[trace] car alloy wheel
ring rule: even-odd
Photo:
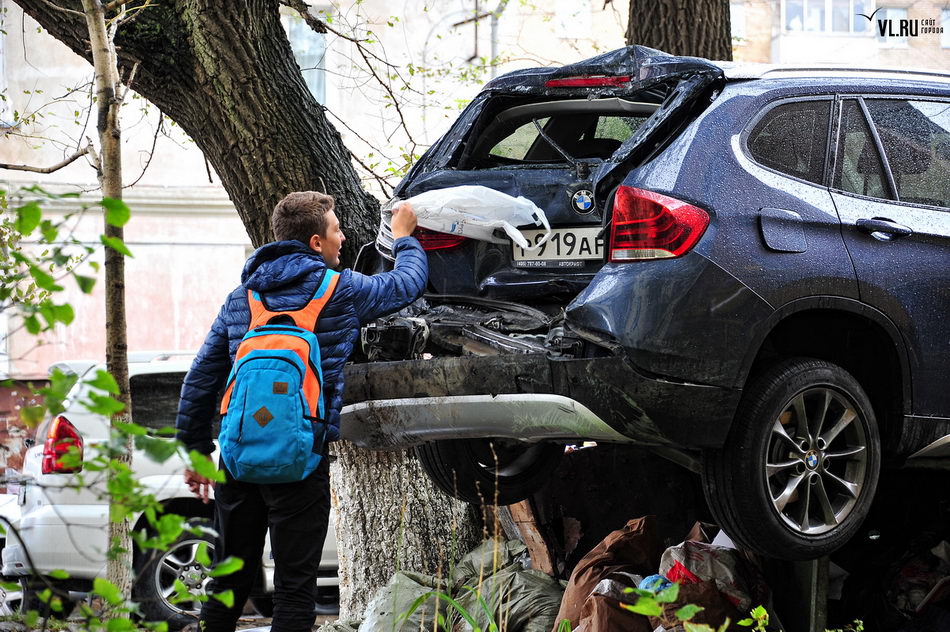
[[[751,376],[747,384],[724,446],[703,451],[703,486],[711,511],[725,532],[741,547],[776,559],[799,560],[813,559],[828,554],[845,544],[856,532],[870,509],[879,476],[881,449],[875,412],[860,382],[843,367],[815,358],[787,358]]]
[[[765,467],[773,507],[787,525],[802,534],[813,535],[827,533],[842,523],[854,508],[861,494],[868,462],[867,437],[855,406],[844,394],[827,387],[816,387],[797,393],[773,423]]]
[[[180,580],[185,586],[189,594],[196,597],[205,595],[210,581],[209,568],[200,563],[197,558],[199,548],[202,544],[206,545],[209,558],[213,555],[214,545],[201,538],[196,537],[178,541],[167,550],[161,554],[153,570],[153,580],[166,607],[170,610],[185,614],[197,614],[201,602],[195,601],[172,603],[171,598],[176,595],[175,583]]]

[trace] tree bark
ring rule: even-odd
[[[276,202],[292,190],[322,190],[336,197],[337,213],[348,237],[343,250],[343,263],[352,263],[359,246],[374,239],[380,203],[362,189],[341,137],[307,89],[279,19],[278,0],[166,0],[141,12],[115,35],[120,67],[127,73],[138,63],[132,87],[188,132],[216,170],[256,247],[272,239],[269,216]],[[432,486],[416,464],[403,453],[379,455],[340,446],[334,485],[338,494],[337,532],[340,542],[344,611],[355,615],[372,592],[387,581],[398,563],[399,568],[432,571],[451,557],[453,536],[463,554],[480,532],[470,510],[447,499]],[[83,21],[50,5],[54,3],[76,9],[79,0],[15,0],[22,8],[58,39],[89,60]]]
[[[121,132],[119,122],[120,97],[117,93],[120,86],[115,49],[106,25],[104,8],[100,0],[82,0],[95,72],[97,127],[100,149],[97,169],[103,197],[122,199]],[[128,422],[131,418],[131,404],[128,369],[124,271],[124,255],[109,247],[105,247],[106,316],[106,349],[107,367],[119,387],[118,400],[124,404],[124,410],[112,417],[112,430],[117,422]],[[110,553],[107,559],[107,579],[115,585],[124,596],[131,593],[133,575],[130,531],[131,527],[128,518],[118,521],[110,520],[108,530]],[[118,462],[131,465],[132,435],[127,435],[121,452],[114,457]],[[123,239],[123,229],[105,222],[104,234],[108,237]]]
[[[416,459],[404,452],[375,452],[361,449],[343,440],[331,448],[338,457],[331,467],[333,490],[332,503],[339,514],[361,516],[360,520],[338,521],[336,528],[341,584],[340,619],[359,618],[377,587],[384,585],[396,570],[408,570],[445,577],[458,559],[477,545],[484,535],[481,525],[485,523],[475,507],[452,499],[434,488]]]
[[[718,60],[732,60],[732,54],[729,0],[630,0],[628,25],[626,39],[628,45],[642,45],[676,55],[695,56]]]

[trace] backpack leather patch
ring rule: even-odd
[[[272,392],[275,394],[288,394],[288,382],[274,382],[273,385]]]
[[[253,417],[258,424],[262,427],[266,426],[274,417],[266,407],[262,407],[254,413]]]

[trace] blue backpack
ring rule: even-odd
[[[318,317],[333,293],[339,279],[338,273],[328,269],[313,297],[303,309],[292,311],[268,311],[257,291],[248,291],[251,320],[249,328],[239,345],[221,405],[222,422],[219,438],[222,458],[228,470],[236,480],[264,484],[300,481],[307,477],[319,463],[327,432],[324,409],[321,354],[315,331]]]

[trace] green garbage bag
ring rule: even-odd
[[[491,621],[500,629],[509,632],[549,632],[554,626],[564,589],[559,581],[539,571],[523,568],[526,548],[521,542],[488,540],[474,550],[461,561],[453,574],[456,600],[469,617],[453,614],[457,630],[471,632],[477,627],[483,631],[488,630]]]
[[[410,572],[396,572],[387,585],[376,594],[365,610],[365,616],[358,632],[415,632],[419,630],[450,630],[446,627],[439,627],[436,620],[440,617],[448,617],[446,603],[437,594],[448,594],[445,582],[431,576]],[[413,606],[421,599],[421,601],[413,611]]]

